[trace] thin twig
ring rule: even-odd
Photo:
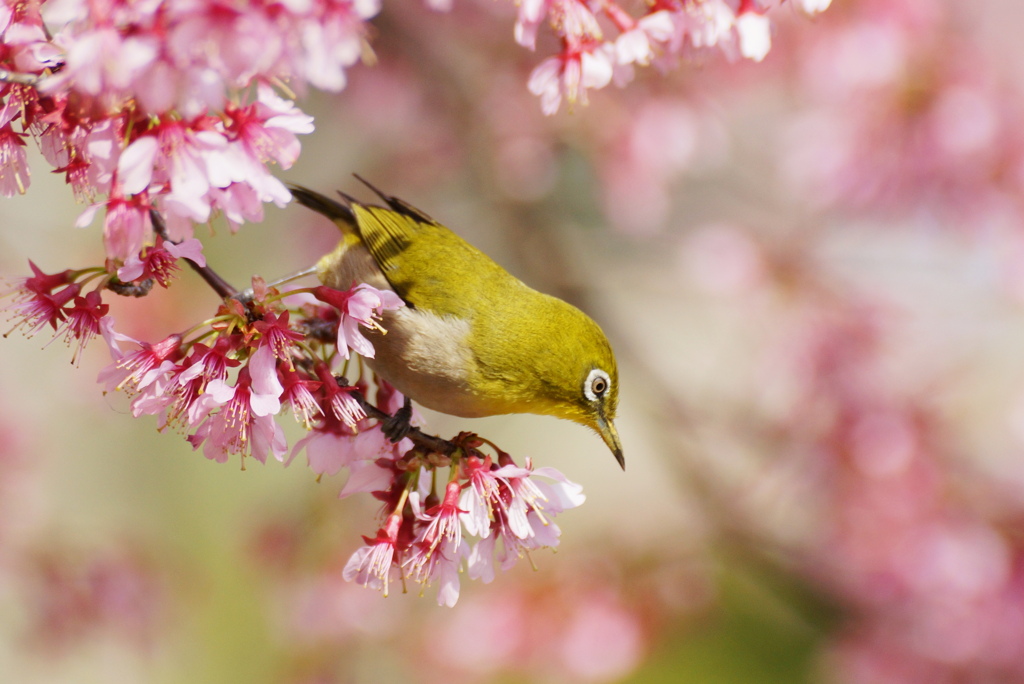
[[[266,284],[267,288],[275,288],[301,278],[317,273],[318,267],[314,266],[270,282]],[[233,293],[232,297],[244,304],[251,302],[254,296],[254,289],[252,287]]]

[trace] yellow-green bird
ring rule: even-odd
[[[370,331],[367,335],[375,350],[375,358],[366,360],[373,370],[408,397],[426,407],[463,418],[512,413],[534,413],[568,419],[594,429],[602,438],[624,469],[624,457],[614,422],[618,398],[618,377],[613,351],[601,328],[582,311],[559,299],[533,290],[446,227],[405,202],[368,185],[387,206],[365,205],[340,192],[341,202],[299,186],[290,187],[298,202],[328,217],[342,229],[343,237],[336,249],[319,260],[316,270],[323,285],[346,291],[355,281],[394,291],[407,306],[383,314],[381,324],[386,332]]]

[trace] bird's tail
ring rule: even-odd
[[[295,199],[301,204],[327,217],[341,225],[343,229],[347,226],[353,228],[356,224],[356,217],[350,205],[328,197],[317,192],[299,185],[289,184],[288,187]]]

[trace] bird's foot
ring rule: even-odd
[[[393,443],[397,443],[407,436],[411,429],[412,408],[410,399],[405,397],[403,405],[396,413],[385,420],[381,426],[382,431],[387,438]]]

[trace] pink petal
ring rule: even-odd
[[[121,281],[126,283],[134,281],[142,275],[144,271],[144,264],[139,258],[138,253],[130,255],[122,267],[118,269],[117,276]]]
[[[339,494],[339,498],[344,498],[356,493],[386,490],[392,482],[394,474],[390,469],[384,469],[369,461],[354,463],[350,468],[350,475],[345,485]]]
[[[479,540],[473,547],[469,555],[467,564],[468,574],[471,579],[480,579],[483,583],[487,584],[493,581],[495,576],[494,569],[494,551],[496,543],[496,534]]]
[[[270,415],[258,418],[254,421],[252,434],[253,436],[252,453],[261,463],[265,462],[267,453],[272,454],[279,462],[283,461],[284,455],[287,451],[287,441],[282,429],[273,416]]]
[[[164,246],[168,253],[177,258],[185,258],[202,267],[206,266],[205,256],[202,252],[203,246],[200,240],[193,238],[189,238],[177,244],[170,242],[165,242]]]
[[[283,393],[284,389],[278,377],[276,358],[270,345],[264,345],[257,350],[249,360],[248,367],[252,380],[252,387],[255,392],[254,396],[269,396],[277,399]],[[278,400],[278,409],[274,413],[281,407]],[[259,412],[258,415],[268,415]]]
[[[250,397],[250,407],[254,415],[261,417],[273,416],[280,412],[281,404],[278,396],[270,394],[260,394],[252,393]]]
[[[373,358],[375,354],[374,346],[362,335],[358,328],[358,323],[352,318],[346,317],[339,326],[339,342],[344,341],[346,348],[342,348],[341,344],[339,344],[339,351],[344,351],[345,358],[348,358],[348,347],[365,358]],[[340,331],[344,330],[344,338]]]
[[[216,404],[224,405],[234,397],[236,390],[234,386],[228,385],[224,380],[216,379],[208,382],[204,396],[208,395]]]
[[[305,446],[308,463],[311,470],[319,475],[324,474],[332,476],[338,473],[348,462],[349,451],[347,447],[350,438],[338,436],[326,433],[314,433],[309,439]],[[295,450],[299,450],[299,443],[297,443]]]
[[[98,210],[102,206],[106,205],[101,203],[97,203],[89,206],[79,215],[74,224],[76,228],[83,228],[89,226],[93,221]]]
[[[122,191],[126,194],[136,194],[148,188],[152,181],[153,167],[156,155],[159,150],[159,143],[155,137],[147,135],[139,138],[127,147],[121,155],[117,165],[118,177]]]
[[[762,61],[770,50],[771,46],[771,26],[767,17],[753,12],[745,12],[736,19],[736,28],[739,39],[741,52],[745,58],[758,62]]]

